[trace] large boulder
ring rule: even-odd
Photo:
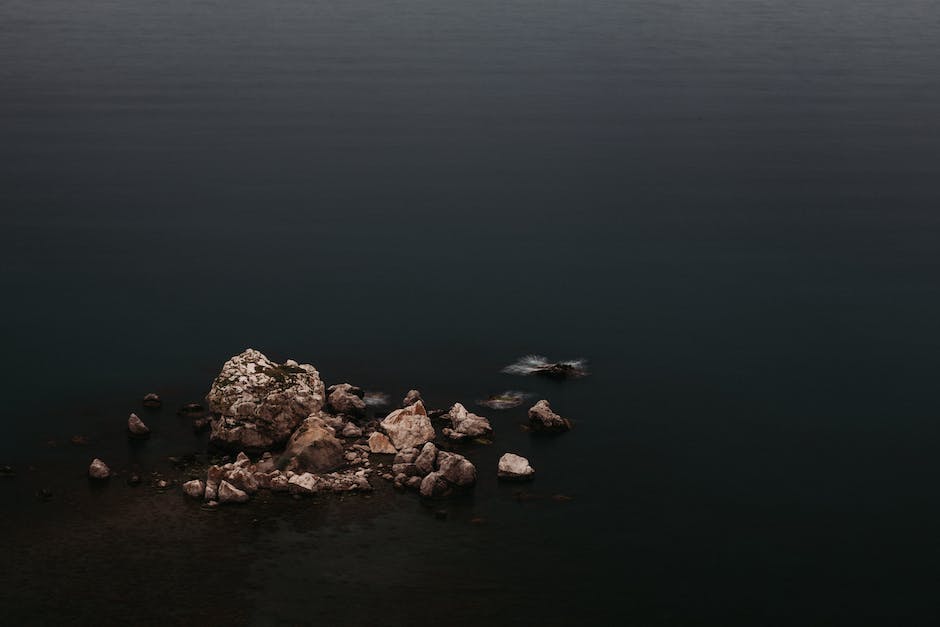
[[[563,432],[571,429],[571,425],[570,421],[553,412],[547,400],[541,400],[528,410],[528,414],[530,426],[534,431],[553,432]]]
[[[319,415],[315,414],[305,420],[290,438],[282,459],[288,468],[300,473],[307,472],[328,472],[337,468],[345,462],[343,444],[335,435],[334,432]]]
[[[442,430],[447,437],[453,440],[462,440],[468,438],[492,437],[493,430],[487,418],[471,413],[460,403],[455,403],[443,417],[451,422],[452,428],[446,428]]]
[[[435,432],[422,401],[418,401],[410,406],[392,411],[381,423],[382,429],[387,433],[392,444],[399,450],[406,448],[416,448],[435,438]]]
[[[244,450],[258,452],[283,445],[297,427],[307,416],[320,410],[323,406],[325,390],[318,372],[313,366],[289,360],[283,364],[274,363],[257,350],[249,349],[228,360],[215,380],[206,398],[214,416],[210,441],[215,445],[233,450]]]
[[[347,383],[342,383],[328,387],[328,401],[330,406],[334,412],[352,415],[360,415],[364,414],[366,408],[366,404],[364,400],[364,391],[360,388]]]
[[[521,480],[531,479],[535,472],[527,459],[521,456],[511,453],[506,453],[499,459],[498,466],[498,477],[502,479]]]

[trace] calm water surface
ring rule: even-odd
[[[3,345],[0,462],[15,465],[17,477],[0,481],[0,593],[8,619],[29,623],[337,624],[924,625],[937,621],[937,377],[940,370],[940,6],[929,1],[431,1],[5,0],[0,6],[0,327]],[[316,364],[328,383],[348,380],[398,397],[416,386],[438,407],[515,387],[540,395],[578,425],[561,439],[534,439],[517,429],[526,409],[491,413],[498,441],[469,451],[482,476],[474,496],[446,504],[446,522],[410,495],[304,502],[264,499],[239,510],[204,512],[174,491],[88,486],[82,473],[96,454],[120,472],[165,470],[167,456],[204,448],[172,409],[203,394],[223,360],[247,347]],[[562,385],[499,374],[500,367],[528,352],[590,359],[592,377]],[[509,449],[530,457],[539,474],[523,502],[493,478],[497,456]],[[127,445],[122,422],[151,389],[165,395],[167,409],[144,415],[156,433],[143,447]],[[34,498],[37,485],[54,490],[49,503]],[[90,438],[87,448],[66,443],[76,433]]]

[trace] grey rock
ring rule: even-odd
[[[334,412],[352,415],[360,415],[364,414],[366,407],[363,390],[348,383],[342,383],[328,387],[328,401],[330,406]]]
[[[499,459],[498,466],[498,477],[502,479],[521,480],[531,479],[535,473],[534,469],[526,458],[512,453],[506,453]]]
[[[532,429],[536,431],[549,432],[563,432],[571,429],[571,425],[570,421],[553,412],[547,400],[539,400],[533,407],[528,410],[529,423]]]
[[[91,478],[101,480],[108,479],[112,473],[109,468],[102,460],[95,458],[91,463],[88,470],[88,473]]]

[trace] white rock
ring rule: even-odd
[[[422,401],[418,401],[412,405],[393,411],[381,422],[381,426],[387,434],[392,444],[398,449],[418,447],[435,438],[435,432]]]
[[[109,468],[102,460],[95,458],[91,463],[89,467],[88,473],[91,478],[98,479],[109,479],[111,472]]]
[[[506,453],[499,459],[498,466],[498,477],[506,479],[527,479],[532,477],[535,472],[527,459],[521,456],[511,453]]]

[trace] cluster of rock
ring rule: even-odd
[[[209,466],[205,482],[198,479],[185,482],[182,487],[185,493],[194,498],[203,499],[211,505],[217,503],[243,503],[260,490],[305,495],[328,492],[372,491],[368,478],[372,472],[366,454],[354,454],[345,459],[345,467],[340,470],[325,473],[296,470],[282,470],[277,468],[279,461],[270,453],[265,453],[255,463],[243,452],[238,455],[233,463]]]
[[[422,496],[429,498],[439,498],[448,496],[471,487],[476,483],[477,475],[475,466],[465,457],[456,453],[439,450],[432,442],[426,442],[420,449],[409,447],[398,452],[394,458],[391,474],[384,475],[385,479],[394,481],[396,487],[418,490]]]
[[[211,428],[210,442],[214,447],[238,453],[233,462],[209,466],[205,477],[183,483],[184,493],[212,504],[246,502],[260,490],[305,495],[323,492],[371,491],[370,477],[379,471],[371,466],[370,454],[394,456],[390,473],[384,463],[378,463],[383,478],[403,489],[411,489],[428,498],[446,497],[474,487],[477,479],[477,467],[463,455],[440,448],[432,418],[441,420],[443,441],[457,443],[469,440],[487,444],[495,433],[489,420],[456,403],[447,410],[427,411],[419,391],[410,389],[402,404],[379,421],[367,417],[367,408],[375,406],[361,388],[344,382],[326,388],[315,367],[290,360],[278,365],[256,350],[248,349],[226,361],[206,397],[210,415],[199,403],[191,403],[178,410],[180,415],[193,417],[195,428]],[[553,412],[547,401],[541,400],[528,411],[531,431],[559,432],[571,429],[571,422]],[[530,479],[536,472],[525,458],[509,452],[499,459],[497,476],[501,479]],[[131,437],[146,438],[151,432],[137,414],[131,414],[126,425]],[[100,459],[93,460],[88,475],[99,480],[110,476],[110,470]],[[154,406],[160,402],[156,395],[148,395],[145,405]]]

